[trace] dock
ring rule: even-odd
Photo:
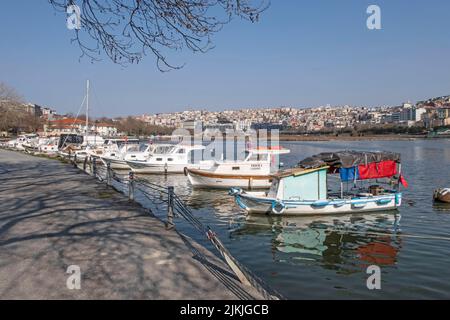
[[[262,299],[257,291],[241,284],[225,262],[190,238],[174,230],[166,230],[164,223],[138,204],[128,201],[127,197],[79,170],[57,160],[31,156],[14,151],[0,150],[0,299],[190,299],[194,300],[211,299]],[[66,285],[71,275],[68,271],[69,266],[78,266],[80,270],[80,290]]]

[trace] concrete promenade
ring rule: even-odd
[[[0,299],[244,299],[261,298],[253,291],[243,287],[225,263],[191,239],[173,231],[166,231],[163,223],[136,204],[130,204],[126,197],[67,164],[58,161],[35,157],[16,152],[0,150]],[[65,284],[69,276],[66,272],[69,265],[78,265],[81,270],[81,290],[69,290]]]

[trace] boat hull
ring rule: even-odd
[[[433,197],[434,201],[444,203],[450,203],[450,188],[443,188],[435,190]]]
[[[106,166],[109,162],[111,170],[112,169],[123,170],[129,170],[130,168],[130,167],[125,160],[123,160],[112,158],[104,157],[100,157],[100,158],[105,165]]]
[[[125,161],[129,166],[133,172],[147,174],[154,174],[177,173],[184,173],[184,169],[187,167],[189,168],[190,166],[186,164],[156,164],[150,163],[143,161]]]
[[[238,175],[216,174],[205,170],[187,169],[187,175],[189,180],[193,187],[204,188],[208,187],[209,188],[228,189],[232,187],[237,187],[247,189],[265,189],[270,188],[272,182],[272,178],[266,175],[262,176],[248,175]]]
[[[236,203],[248,213],[284,215],[321,215],[332,214],[355,213],[380,211],[395,210],[401,205],[401,193],[387,195],[341,200],[305,201],[298,201],[290,200],[280,201],[276,199],[272,199],[264,196],[250,195],[243,193],[238,193],[234,195]]]

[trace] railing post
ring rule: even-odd
[[[133,171],[129,171],[129,175],[128,190],[128,194],[129,200],[130,202],[134,200],[134,173]]]
[[[107,172],[106,176],[107,186],[111,186],[111,166],[109,161],[107,164]]]
[[[77,153],[76,154],[75,152],[73,161],[73,165],[76,169],[77,165]]]
[[[174,214],[173,210],[174,204],[174,188],[173,186],[169,186],[168,189],[168,207],[167,218],[166,229],[169,230],[174,228],[174,224],[173,220]]]

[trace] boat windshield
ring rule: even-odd
[[[135,152],[139,151],[139,145],[133,144],[130,145],[126,144],[122,146],[121,151],[126,152]]]
[[[145,152],[147,150],[148,146],[147,144],[141,144],[139,147],[139,152]]]
[[[157,154],[167,154],[173,152],[173,151],[175,148],[175,146],[163,145],[161,145],[156,147],[154,153]]]

